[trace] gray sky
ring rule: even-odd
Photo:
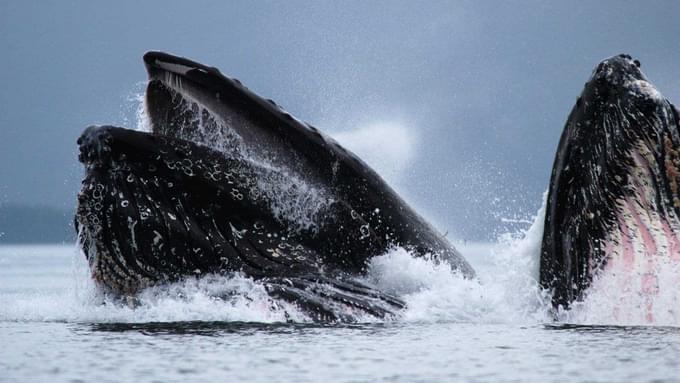
[[[128,99],[138,93],[146,76],[140,56],[147,50],[162,50],[192,58],[239,79],[261,95],[275,100],[297,116],[338,137],[378,167],[407,199],[445,231],[458,238],[477,238],[494,230],[500,218],[535,212],[546,188],[558,139],[571,107],[594,66],[604,57],[626,52],[641,60],[644,71],[668,98],[680,103],[680,1],[481,2],[349,1],[201,2],[1,1],[0,10],[0,202],[72,208],[82,172],[76,160],[76,138],[87,125],[107,123],[134,126],[135,103]]]

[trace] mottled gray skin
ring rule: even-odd
[[[152,134],[111,127],[89,127],[78,140],[86,175],[78,200],[76,226],[95,281],[109,293],[131,296],[145,287],[195,276],[238,272],[262,281],[270,294],[295,303],[319,320],[352,320],[362,313],[380,317],[394,314],[404,307],[403,302],[357,280],[366,271],[370,259],[397,246],[447,262],[467,277],[475,276],[473,270],[447,240],[414,211],[366,164],[322,133],[282,111],[277,105],[252,93],[235,80],[224,77],[216,69],[155,51],[144,56],[150,78],[146,98]]]
[[[657,243],[666,242],[678,233],[679,202],[678,195],[680,138],[677,111],[670,102],[662,97],[640,70],[640,63],[626,54],[605,59],[597,66],[570,114],[560,140],[551,176],[540,261],[540,285],[552,292],[553,307],[568,307],[572,302],[583,298],[594,277],[605,268],[612,256],[620,255],[625,241],[643,242],[643,238],[630,238],[630,230],[649,230],[648,238],[654,238]],[[641,228],[630,219],[630,204],[629,200],[640,209],[649,228]],[[667,225],[669,232],[660,231]]]

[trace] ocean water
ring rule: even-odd
[[[535,275],[541,225],[535,225],[520,239],[507,239],[495,244],[457,244],[478,272],[480,280],[468,281],[451,271],[397,249],[375,259],[366,278],[405,299],[409,306],[399,317],[388,320],[367,319],[355,324],[313,324],[292,305],[275,305],[258,284],[242,276],[208,278],[145,291],[136,307],[110,302],[100,296],[89,280],[86,263],[75,246],[0,246],[0,381],[36,382],[117,381],[242,381],[435,382],[466,381],[607,382],[624,381],[651,382],[680,381],[680,323],[671,315],[657,315],[652,323],[641,320],[642,315],[620,316],[622,310],[634,313],[639,307],[621,307],[621,301],[589,305],[587,301],[572,312],[561,312],[557,320],[549,313],[545,294],[537,288]],[[235,292],[229,300],[214,298],[225,290]]]

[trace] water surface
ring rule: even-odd
[[[374,267],[374,277],[383,275],[385,287],[400,285],[410,306],[403,316],[390,321],[373,320],[366,323],[323,325],[308,323],[301,316],[298,323],[282,323],[276,311],[257,299],[266,299],[249,290],[250,298],[232,302],[212,302],[200,285],[182,285],[182,295],[154,294],[146,307],[133,308],[94,301],[85,266],[73,246],[0,246],[0,361],[0,381],[159,381],[216,380],[265,382],[278,381],[314,382],[319,381],[361,382],[366,381],[412,382],[453,381],[596,381],[680,381],[680,329],[672,326],[569,324],[551,322],[529,289],[523,292],[500,291],[502,285],[520,290],[526,280],[521,272],[503,266],[507,274],[518,274],[517,278],[487,278],[480,287],[459,280],[423,263],[409,263],[408,258],[393,254]],[[489,245],[476,245],[462,248],[481,274],[495,273],[499,258],[491,258]],[[238,288],[257,290],[256,284],[231,280]]]

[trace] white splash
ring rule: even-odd
[[[416,258],[403,249],[395,249],[384,255],[371,260],[368,278],[380,288],[405,299],[408,306],[402,318],[406,321],[432,322],[513,323],[527,323],[532,324],[550,321],[549,310],[549,298],[539,287],[537,277],[545,207],[545,202],[529,229],[514,236],[505,236],[497,244],[475,243],[458,244],[458,248],[477,271],[477,279],[466,279],[451,269],[448,264],[439,264],[426,258]]]
[[[588,292],[586,299],[573,305],[569,311],[560,313],[560,321],[585,324],[644,325],[680,326],[680,293],[678,287],[680,283],[680,264],[667,261],[658,261],[657,267],[652,278],[641,270],[633,273],[628,269],[616,266],[609,268],[599,277],[595,279]]]
[[[244,321],[270,323],[291,321],[298,322],[309,322],[308,318],[294,305],[272,299],[267,293],[263,285],[243,276],[209,276],[199,279],[192,279],[168,285],[149,288],[140,293],[133,302],[114,300],[102,295],[92,282],[84,255],[80,251],[57,246],[42,251],[47,255],[67,260],[69,251],[73,253],[72,280],[61,280],[59,288],[27,289],[23,292],[0,285],[0,321],[54,321],[102,323],[125,322],[224,321]],[[29,248],[15,250],[17,258],[23,258],[36,250]],[[12,257],[7,257],[9,264],[15,263]],[[24,282],[17,279],[17,284]],[[6,248],[0,250],[7,252]]]
[[[148,289],[141,293],[133,305],[104,298],[94,286],[83,254],[70,248],[55,247],[57,253],[39,252],[28,248],[10,258],[7,248],[0,248],[0,264],[9,271],[23,260],[38,255],[37,264],[49,259],[62,259],[63,276],[55,280],[58,287],[30,288],[25,286],[44,279],[44,269],[36,269],[35,280],[19,271],[21,277],[9,278],[6,272],[0,280],[0,321],[135,322],[208,321],[247,321],[268,323],[289,321],[308,322],[309,318],[293,304],[272,299],[261,284],[242,276],[211,276]],[[406,322],[449,322],[535,324],[552,322],[549,297],[540,288],[538,282],[538,264],[545,208],[544,204],[529,229],[519,235],[507,236],[495,244],[465,244],[457,246],[477,271],[478,279],[465,279],[446,264],[439,264],[426,258],[416,258],[400,247],[372,260],[366,278],[368,282],[387,292],[401,297],[408,306],[396,320]],[[655,321],[649,323],[648,298],[633,290],[622,290],[619,278],[613,275],[596,280],[584,302],[576,302],[569,311],[559,313],[559,321],[580,324],[635,325],[680,325],[680,313],[677,309],[680,298],[680,293],[676,287],[680,281],[678,266],[664,265],[657,277],[660,294],[655,295],[651,313]],[[381,321],[371,317],[361,317],[364,322]]]
[[[399,122],[387,121],[380,121],[350,130],[335,133],[331,136],[345,147],[355,153],[387,180],[392,183],[398,183],[405,172],[416,157],[418,143],[417,136],[414,130]]]

